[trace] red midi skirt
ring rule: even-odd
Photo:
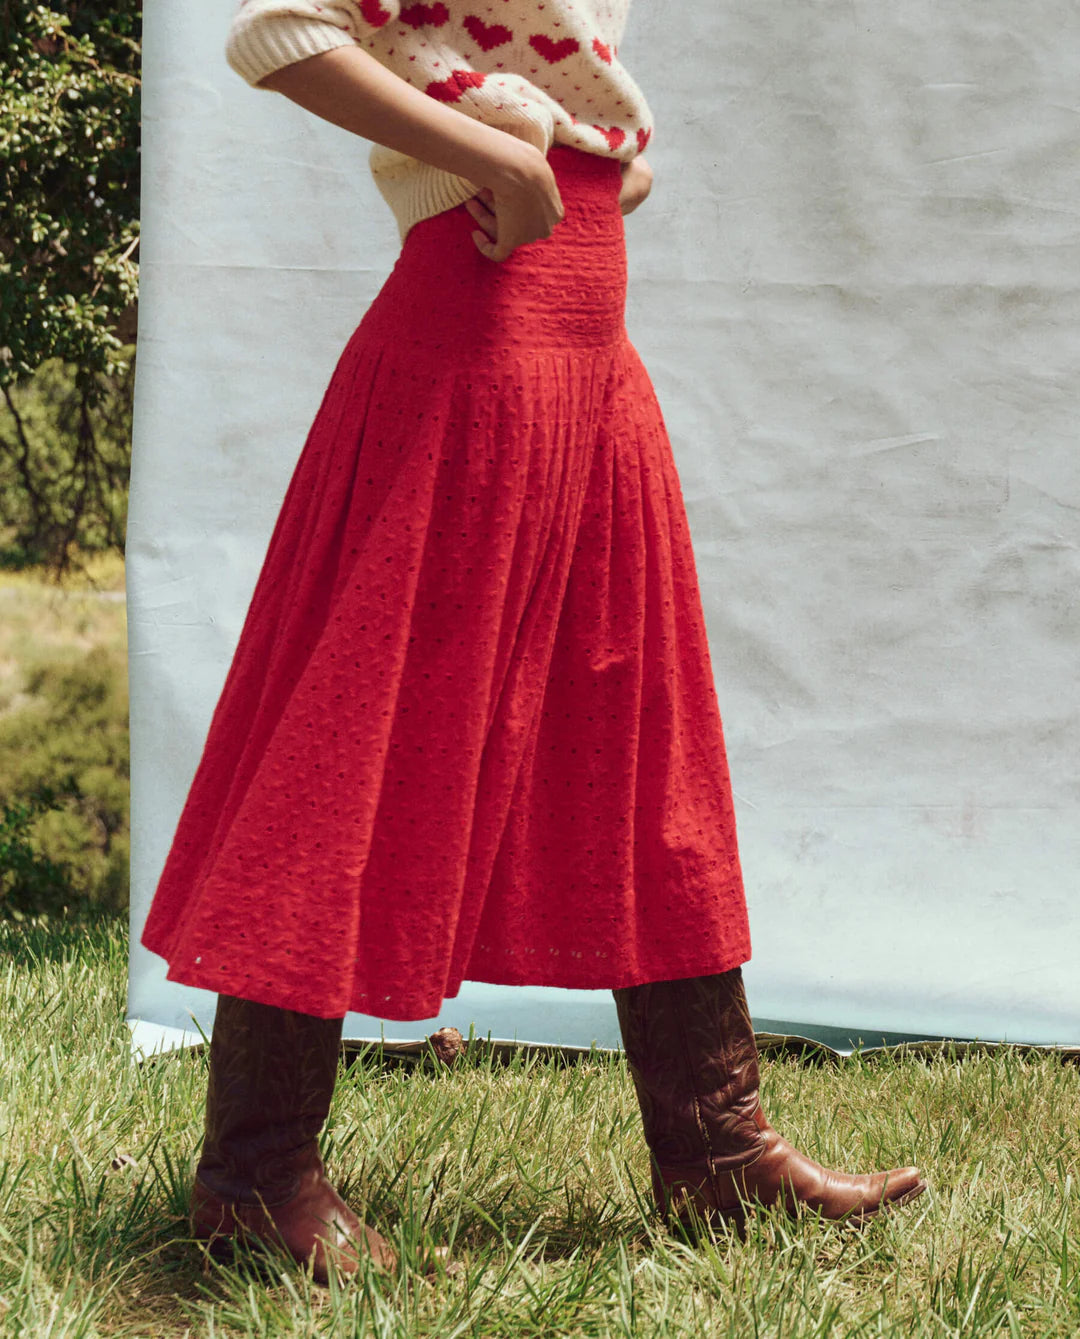
[[[169,962],[168,979],[326,1018],[354,1011],[395,1021],[433,1018],[464,980],[571,988],[614,988],[728,970],[751,956],[726,755],[688,523],[672,451],[652,384],[625,331],[626,260],[618,162],[558,145],[550,154],[566,213],[552,235],[493,263],[474,247],[472,218],[462,205],[413,226],[394,269],[341,354],[291,479],[140,941]]]

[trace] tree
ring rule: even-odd
[[[102,422],[116,423],[115,401],[130,395],[130,368],[137,290],[141,6],[137,0],[56,0],[46,5],[0,0],[0,36],[6,56],[0,84],[0,389],[7,412],[0,430],[0,478],[5,495],[0,514],[16,552],[66,571],[74,547],[94,533],[123,548],[122,521],[116,514],[116,492],[127,484],[126,444],[118,459],[114,430],[107,445],[100,440]],[[57,409],[58,423],[50,433],[35,436],[19,391],[45,362],[69,367],[71,393]]]

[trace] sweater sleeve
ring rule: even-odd
[[[242,0],[228,32],[225,53],[229,65],[250,84],[254,85],[277,69],[339,46],[354,45],[398,16],[401,0],[317,0]]]

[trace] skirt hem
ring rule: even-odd
[[[516,972],[505,970],[467,977],[434,1008],[401,1006],[389,1012],[374,1013],[352,1007],[330,1006],[327,1012],[298,1007],[300,1003],[310,1003],[310,989],[297,986],[297,990],[281,989],[279,982],[269,989],[253,986],[249,979],[238,980],[220,972],[220,981],[212,981],[213,973],[183,970],[176,976],[170,966],[166,979],[178,984],[242,998],[253,1002],[322,1018],[341,1018],[350,1013],[401,1023],[433,1020],[441,1013],[445,1003],[458,997],[462,985],[472,982],[507,987],[527,986],[571,990],[612,990],[629,988],[662,980],[677,980],[724,973],[751,961],[749,945],[718,957],[714,954],[687,959],[652,969],[641,965],[616,977],[611,983],[596,983],[594,962],[590,968],[592,974],[588,981],[572,979],[572,973],[562,973],[557,981],[548,974],[528,971]]]

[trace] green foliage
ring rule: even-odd
[[[90,396],[80,387],[74,368],[55,358],[43,363],[33,377],[4,389],[0,407],[0,567],[17,568],[44,564],[57,571],[74,561],[73,554],[113,549],[123,552],[130,459],[130,441],[134,363],[118,375],[95,374]]]
[[[0,82],[0,196],[5,204],[0,233],[0,386],[29,375],[45,360],[56,356],[77,366],[80,387],[92,396],[95,373],[114,374],[123,368],[123,340],[114,328],[136,299],[137,268],[133,258],[138,241],[140,5],[137,0],[113,0],[107,5],[79,0],[54,0],[48,5],[0,0],[0,36],[6,55]]]
[[[127,904],[130,843],[128,828],[129,772],[126,677],[123,659],[102,647],[95,647],[76,661],[44,661],[28,668],[25,678],[26,705],[0,718],[0,793],[5,815],[0,841],[0,914],[123,909]]]
[[[0,37],[5,57],[0,73],[0,453],[0,534],[6,566],[46,562],[59,576],[71,569],[77,548],[123,547],[123,492],[127,483],[132,347],[135,331],[138,243],[141,7],[137,0],[50,0],[49,4],[0,0]],[[27,422],[23,420],[23,400],[33,402]]]
[[[70,900],[70,871],[63,865],[52,860],[34,847],[31,834],[33,820],[43,814],[56,809],[61,798],[49,787],[38,787],[24,802],[9,802],[0,807],[0,915],[18,920],[42,914],[49,915],[62,911]]]

